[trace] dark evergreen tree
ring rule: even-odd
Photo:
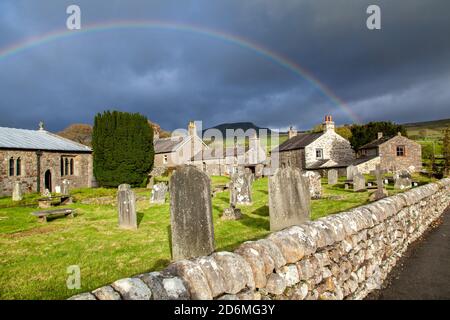
[[[350,142],[354,150],[358,150],[362,146],[376,139],[377,139],[378,132],[382,132],[384,137],[392,137],[400,132],[403,136],[407,136],[407,132],[405,127],[391,122],[372,122],[362,125],[352,125],[351,130],[352,134],[350,138]]]
[[[133,186],[140,186],[146,183],[149,173],[153,166],[154,157],[153,136],[153,131],[152,127],[148,125],[148,121],[146,117],[137,113],[129,113],[114,111],[106,111],[102,114],[97,114],[94,121],[93,135],[92,139],[93,151],[94,174],[99,184],[106,187],[116,187],[123,183],[127,183]]]

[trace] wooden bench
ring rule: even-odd
[[[47,222],[47,218],[52,217],[64,216],[68,216],[74,219],[74,215],[75,211],[74,209],[67,208],[65,209],[60,209],[44,211],[32,212],[31,214],[35,216],[39,219],[40,222]]]
[[[61,195],[57,196],[53,196],[49,197],[41,198],[38,199],[38,204],[39,208],[49,208],[54,205],[64,205],[71,204],[72,202],[72,197],[69,195]]]

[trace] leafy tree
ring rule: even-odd
[[[444,132],[443,143],[443,148],[444,166],[444,175],[447,176],[449,175],[450,169],[450,126],[446,128]]]
[[[57,133],[58,135],[76,142],[89,146],[91,146],[92,140],[92,126],[91,126],[87,124],[73,124],[66,128],[62,131]]]
[[[350,142],[354,150],[358,149],[362,146],[376,139],[378,132],[382,132],[384,137],[391,137],[395,135],[400,131],[403,136],[407,136],[407,132],[405,127],[391,122],[370,122],[363,125],[352,125],[351,128],[352,135],[350,139]]]
[[[352,136],[352,132],[349,126],[346,125],[346,126],[336,128],[336,133],[338,134],[344,138],[348,140],[350,140]]]
[[[153,131],[152,127],[148,125],[148,121],[146,117],[137,113],[129,113],[114,111],[106,111],[102,114],[97,114],[94,121],[93,135],[92,139],[93,151],[94,175],[101,186],[110,187],[116,187],[123,183],[127,183],[133,186],[139,186],[145,184],[149,173],[153,166],[154,157],[153,136]]]

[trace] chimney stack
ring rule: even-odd
[[[335,130],[335,125],[332,119],[332,116],[330,115],[326,115],[325,118],[325,120],[323,124],[323,130],[324,132],[333,131]]]
[[[383,136],[383,132],[378,132],[378,139],[381,139]]]
[[[195,136],[197,134],[196,131],[196,125],[194,121],[190,121],[188,126],[188,130],[189,136]]]
[[[297,136],[297,132],[291,125],[288,132],[288,139],[290,139],[296,136]]]

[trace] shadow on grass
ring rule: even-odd
[[[139,227],[144,216],[144,213],[142,212],[137,212],[137,223],[138,227]]]

